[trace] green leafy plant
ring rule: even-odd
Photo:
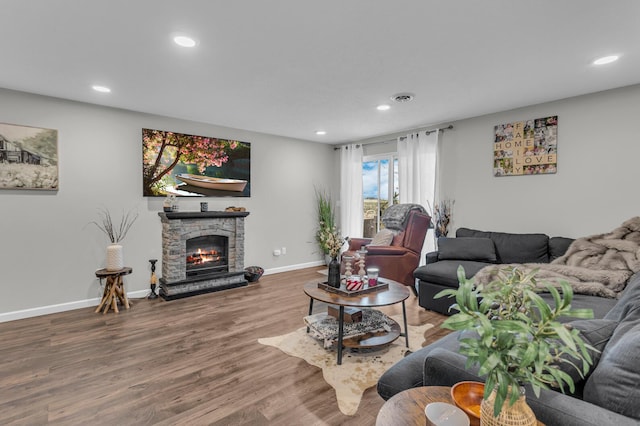
[[[339,254],[339,250],[344,241],[338,232],[335,223],[335,212],[331,197],[326,191],[315,188],[316,199],[316,203],[318,226],[316,233],[316,239],[323,253],[334,257]],[[336,247],[338,240],[342,240],[338,248],[336,253]]]
[[[567,282],[560,283],[561,291],[546,282],[543,287],[553,296],[555,308],[548,305],[536,291],[535,270],[528,274],[512,267],[502,269],[495,280],[485,285],[477,285],[465,276],[464,269],[460,265],[458,272],[459,288],[440,291],[435,297],[456,297],[452,308],[460,311],[447,319],[441,326],[448,329],[474,332],[460,334],[460,353],[467,356],[467,368],[479,364],[478,374],[486,377],[484,399],[495,389],[496,393],[494,416],[499,414],[506,399],[511,406],[519,399],[521,386],[528,383],[532,386],[536,396],[540,395],[540,389],[552,386],[564,391],[566,385],[572,393],[575,387],[572,378],[558,367],[562,363],[569,363],[583,375],[587,373],[592,361],[588,350],[596,350],[583,341],[577,330],[558,322],[558,317],[593,318],[593,312],[589,309],[572,309],[573,290]]]

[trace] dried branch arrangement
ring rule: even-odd
[[[138,213],[136,212],[128,211],[125,215],[124,210],[119,224],[114,225],[111,214],[108,209],[104,208],[99,210],[99,214],[100,220],[91,222],[94,224],[107,235],[111,243],[117,243],[123,240],[126,236],[129,230],[138,217]]]
[[[436,238],[442,237],[446,237],[448,233],[448,228],[451,218],[453,211],[454,200],[445,199],[439,203],[435,203],[433,214],[435,223],[434,225]]]

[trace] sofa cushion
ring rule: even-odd
[[[414,277],[426,282],[438,284],[449,287],[457,288],[459,284],[457,277],[457,269],[461,264],[464,268],[466,277],[470,278],[476,274],[481,269],[491,263],[463,260],[465,261],[455,260],[443,260],[435,263],[419,267],[414,272]]]
[[[456,230],[456,237],[465,237],[486,238],[490,238],[491,234],[491,232],[483,231],[467,228],[461,227]]]
[[[582,364],[578,359],[565,354],[560,357],[567,361],[558,363],[557,366],[571,377],[578,388],[581,388],[583,383],[590,374],[596,367],[600,358],[601,354],[612,335],[618,324],[617,321],[601,319],[592,319],[588,320],[577,320],[567,323],[567,326],[579,330],[580,336],[586,344],[591,345],[595,350],[588,350],[592,363],[584,376],[582,370],[578,371],[573,364],[581,368]]]
[[[549,237],[545,234],[520,234],[496,232],[488,232],[475,230],[467,228],[459,228],[456,233],[456,237],[470,237],[491,238],[494,242],[498,263],[549,263],[548,246]]]
[[[549,240],[548,245],[549,261],[552,261],[564,255],[574,239],[562,237],[550,237]]]
[[[494,243],[490,238],[466,238],[468,237],[452,238],[443,237],[438,239],[438,260],[468,260],[493,263],[497,262]]]
[[[625,288],[620,294],[616,305],[606,314],[605,318],[617,321],[621,321],[629,316],[629,311],[635,308],[635,306],[640,300],[640,272],[634,275],[629,279]]]
[[[385,228],[386,229],[382,229],[376,234],[368,245],[375,246],[387,246],[391,245],[391,243],[395,235],[393,231]]]
[[[609,318],[608,313],[617,303],[617,299],[608,298],[604,298],[596,296],[580,294],[574,294],[571,305],[573,309],[591,309],[594,315],[593,318],[598,319],[606,318],[607,319],[611,319],[617,322],[617,318]],[[544,292],[539,294],[551,307],[555,307],[555,303],[551,293]],[[558,320],[562,322],[568,322],[578,319],[575,317],[562,317]]]
[[[635,323],[620,324],[602,354],[599,363],[586,382],[584,389],[584,400],[618,413],[640,420],[640,385],[640,322],[637,318],[637,313],[631,315],[636,317]],[[636,311],[640,310],[639,306]]]

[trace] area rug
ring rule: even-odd
[[[276,347],[288,355],[304,359],[307,363],[322,369],[325,381],[335,389],[339,410],[346,415],[355,415],[365,390],[376,385],[379,378],[388,368],[405,356],[408,350],[405,345],[405,339],[401,336],[391,344],[381,348],[358,351],[344,350],[343,355],[342,365],[336,365],[336,350],[325,350],[321,341],[306,333],[306,327],[302,327],[292,332],[279,336],[257,339],[260,344]],[[409,326],[409,334],[410,352],[420,349],[424,340],[424,332],[433,327],[432,323],[418,326]],[[395,321],[402,325],[402,316],[391,316]]]

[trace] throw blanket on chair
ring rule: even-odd
[[[417,210],[423,213],[427,212],[420,204],[395,204],[388,207],[383,214],[382,221],[387,229],[398,231],[401,231],[405,229],[408,216],[410,211]]]
[[[569,247],[566,254],[548,264],[532,263],[488,266],[480,270],[474,277],[476,284],[485,284],[494,280],[500,270],[509,267],[516,267],[526,272],[539,269],[536,279],[540,282],[546,282],[557,285],[560,281],[567,281],[576,293],[612,298],[616,298],[625,287],[628,280],[632,275],[640,270],[640,217],[635,217],[626,221],[619,227],[608,233],[576,239]]]

